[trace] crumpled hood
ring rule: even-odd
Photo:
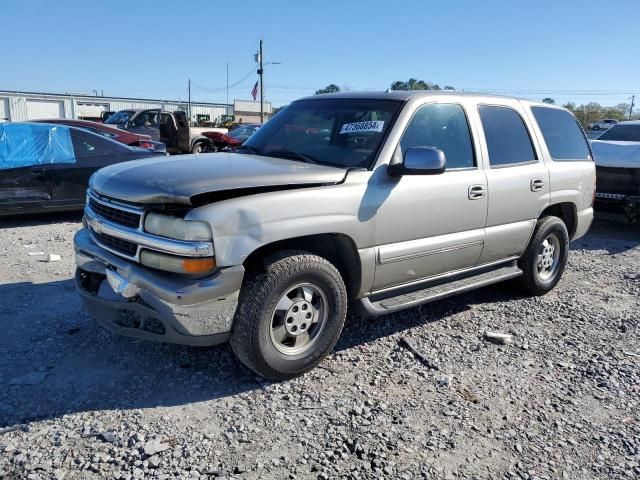
[[[622,141],[607,141],[593,140],[591,144],[595,162],[597,166],[606,167],[629,168],[640,168],[640,142]]]
[[[158,157],[115,164],[101,169],[91,177],[90,187],[100,194],[132,203],[170,203],[191,205],[191,196],[226,190],[281,186],[306,186],[339,183],[345,179],[346,169],[304,163],[299,161],[235,153],[211,153],[195,155],[182,155],[167,157]]]

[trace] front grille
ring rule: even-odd
[[[91,231],[97,240],[105,246],[115,251],[131,257],[135,256],[137,252],[137,244],[105,234],[100,234],[94,231]]]
[[[139,228],[141,215],[136,213],[134,213],[119,209],[116,207],[108,206],[98,202],[92,198],[89,198],[89,205],[92,211],[101,217],[105,219],[124,226],[135,228]]]

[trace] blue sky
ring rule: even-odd
[[[640,64],[638,27],[640,0],[590,1],[445,0],[363,1],[194,1],[166,2],[142,0],[77,1],[3,0],[0,9],[0,43],[3,47],[0,89],[33,91],[76,92],[104,91],[105,95],[137,96],[147,98],[186,98],[187,78],[193,79],[192,100],[225,101],[226,65],[229,61],[230,84],[240,80],[254,68],[253,57],[260,36],[264,39],[265,60],[283,63],[265,67],[266,98],[279,106],[331,83],[351,89],[386,89],[392,81],[411,77],[468,90],[497,92],[538,99],[549,96],[561,103],[596,101],[606,106],[628,101],[630,93],[640,94]],[[252,75],[230,91],[230,99],[248,99],[257,75]]]

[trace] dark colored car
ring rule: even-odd
[[[33,120],[33,122],[66,125],[81,128],[86,130],[127,145],[161,151],[165,147],[164,143],[153,141],[150,135],[139,134],[127,131],[101,123],[86,120],[64,119],[44,119],[42,120]]]
[[[227,134],[216,132],[203,132],[204,136],[211,140],[214,147],[214,151],[221,151],[231,149],[241,145],[262,126],[261,124],[255,123],[243,125],[231,131]]]
[[[640,121],[624,121],[616,124],[591,143],[596,164],[597,178],[596,207],[602,210],[618,212],[624,212],[632,223],[640,223]]]
[[[60,125],[37,123],[0,123],[0,216],[49,211],[78,210],[84,208],[86,192],[89,178],[96,170],[105,166],[126,161],[157,156],[165,157],[165,152],[154,152],[147,149],[129,146],[79,128]]]

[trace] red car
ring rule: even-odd
[[[152,141],[150,136],[146,135],[133,133],[93,121],[69,119],[43,119],[41,120],[33,120],[32,122],[56,124],[61,124],[84,129],[102,136],[130,146],[152,149],[156,148],[158,142]]]
[[[213,151],[227,150],[239,146],[261,127],[261,124],[245,124],[238,127],[226,134],[215,132],[203,132],[202,135],[210,139],[213,146]]]

